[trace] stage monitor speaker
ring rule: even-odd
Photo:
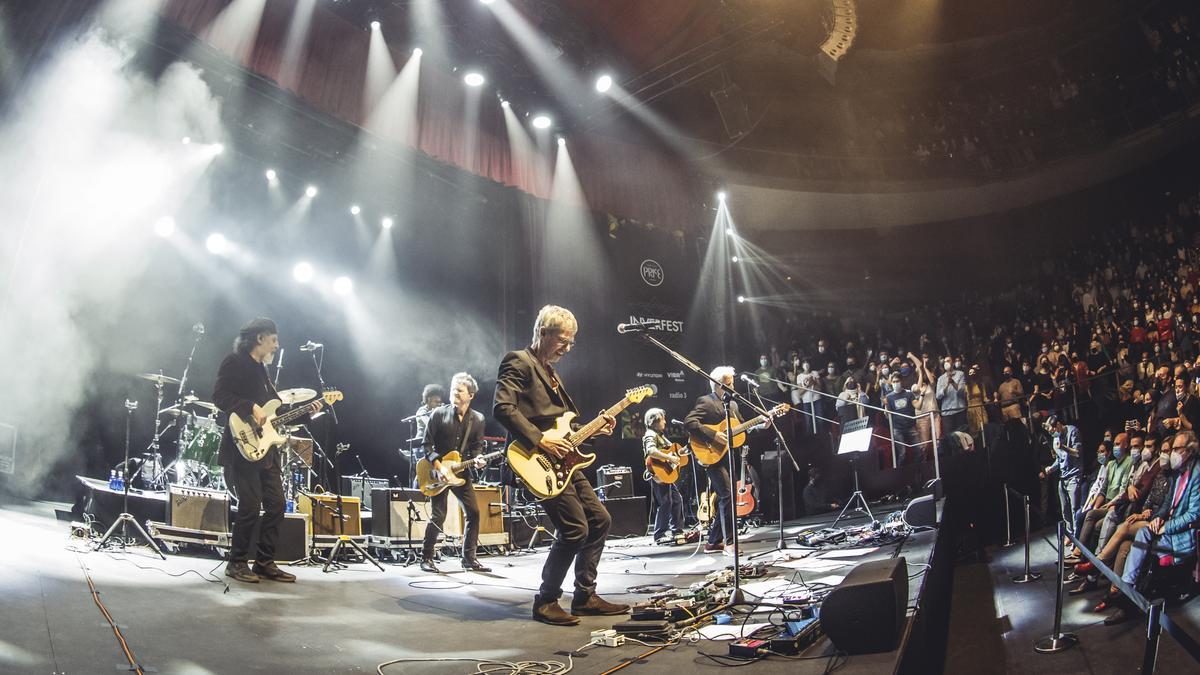
[[[428,498],[417,489],[407,488],[374,488],[371,493],[372,509],[372,535],[399,539],[422,540],[430,517],[431,505]],[[411,520],[411,530],[408,528]]]
[[[603,494],[604,499],[634,497],[633,475],[632,468],[625,466],[605,465],[597,469],[596,491]]]
[[[356,497],[341,497],[343,525],[339,528],[338,519],[338,496],[331,494],[301,494],[297,505],[298,511],[309,515],[310,531],[312,535],[344,535],[357,536],[362,535],[360,514],[361,502]]]
[[[341,476],[341,494],[357,498],[361,501],[364,510],[372,510],[371,499],[372,490],[376,488],[386,488],[390,485],[386,478],[375,478],[367,476]]]
[[[633,536],[643,536],[647,534],[648,524],[647,497],[641,496],[603,500],[603,504],[609,512],[612,518],[612,524],[608,536],[614,538]]]
[[[934,495],[925,495],[911,500],[904,510],[904,522],[910,527],[936,527],[936,503]]]
[[[828,594],[821,606],[820,617],[822,629],[836,648],[851,655],[893,651],[897,647],[906,616],[908,594],[907,559],[899,557],[862,563],[853,569],[839,585]]]
[[[167,523],[173,527],[222,533],[230,532],[230,500],[227,492],[172,484],[168,484],[167,515]]]

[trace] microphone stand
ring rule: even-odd
[[[283,359],[285,351],[285,349],[281,347],[278,354],[278,359],[276,365],[276,372],[273,384],[278,388],[278,384],[280,379],[280,375],[282,370]]]
[[[723,392],[721,398],[725,416],[726,456],[728,467],[728,487],[729,492],[728,515],[732,526],[734,543],[733,589],[727,602],[675,623],[676,627],[685,627],[693,625],[714,615],[745,604],[741,588],[740,553],[738,542],[734,477],[733,442],[731,404],[735,399],[757,413],[767,415],[766,411],[762,410],[747,398],[739,394],[734,387],[730,387],[715,379],[690,360],[645,331],[638,331],[637,334],[666,353],[686,368],[709,382],[714,390]],[[770,603],[759,602],[760,606],[781,606]]]
[[[777,424],[772,423],[771,427],[777,436],[775,441],[777,465],[777,500],[779,516],[778,525],[778,539],[775,548],[752,555],[749,559],[753,559],[776,552],[789,549],[785,541],[784,528],[782,461],[785,451],[798,475],[800,468],[782,433]],[[762,398],[755,389],[755,395],[761,408],[766,406]]]
[[[125,550],[128,540],[128,524],[132,523],[135,529],[159,557],[166,561],[165,556],[154,541],[137,521],[135,517],[128,512],[129,486],[133,476],[127,476],[123,483],[123,509],[100,540],[94,546],[94,550],[99,550],[105,546],[115,533],[117,526],[121,526],[121,536],[119,540],[121,551]],[[126,400],[125,405],[127,412],[125,428],[124,459],[124,471],[128,474],[129,458],[130,428],[132,415],[139,405],[136,401]]]

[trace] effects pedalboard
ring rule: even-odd
[[[773,654],[791,656],[798,655],[818,640],[822,634],[819,619],[812,617],[795,621],[786,621],[787,630],[778,636],[767,639],[745,637],[734,640],[729,647],[729,656],[750,659]]]

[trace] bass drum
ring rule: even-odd
[[[220,490],[225,489],[223,470],[218,461],[220,442],[223,431],[221,427],[215,424],[200,424],[197,428],[177,464],[177,482],[185,485]]]

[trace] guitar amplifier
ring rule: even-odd
[[[341,476],[341,494],[359,499],[364,510],[372,510],[371,498],[372,490],[376,488],[389,488],[389,481],[384,478],[375,478],[367,476]]]
[[[604,465],[597,469],[597,482],[595,486],[598,493],[602,491],[605,499],[630,497],[634,496],[632,468],[625,466]]]
[[[230,498],[227,492],[179,485],[169,484],[166,512],[167,523],[173,527],[223,533],[230,532]]]
[[[642,536],[648,533],[648,507],[647,496],[611,498],[602,502],[613,520],[608,534],[609,538],[616,538],[632,536]]]
[[[480,515],[480,535],[505,533],[503,514],[503,505],[500,488],[496,486],[489,486],[473,485],[473,496]],[[461,509],[455,494],[447,490],[448,497],[447,508],[447,515],[443,530],[445,534],[459,536],[464,534],[465,523]]]
[[[337,535],[344,534],[352,536],[361,535],[360,500],[354,497],[341,497],[344,531],[340,529],[337,521],[338,495],[327,494],[301,494],[297,504],[297,510],[309,516],[309,534],[314,535]]]
[[[407,488],[374,488],[371,493],[372,509],[372,534],[376,536],[417,541],[422,540],[430,517],[431,505],[428,498],[417,489]],[[408,528],[411,518],[411,530]]]
[[[309,554],[310,531],[308,515],[301,513],[285,513],[285,517],[279,528],[275,554],[275,561],[282,563],[287,563],[305,560]],[[257,551],[257,543],[261,521],[254,526],[249,550],[253,553]]]

